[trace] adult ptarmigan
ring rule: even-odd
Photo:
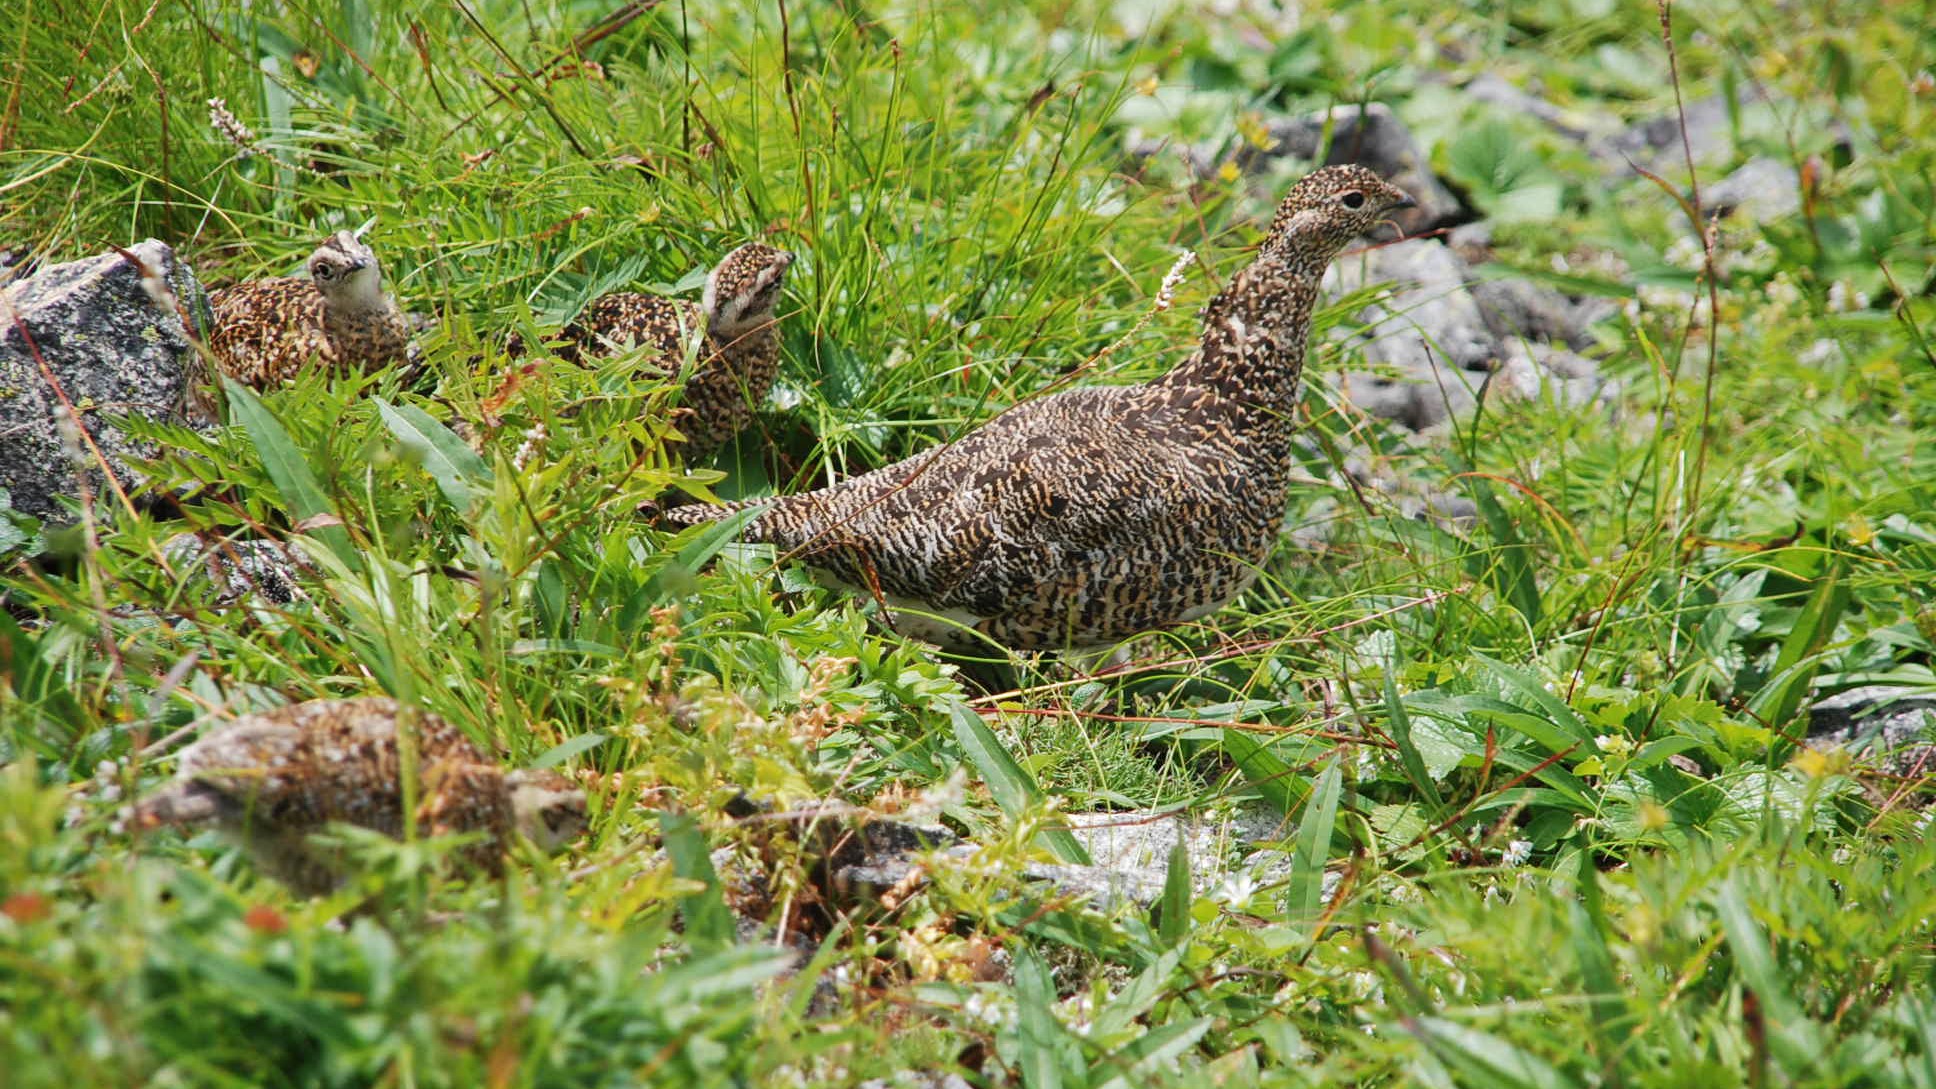
[[[332,891],[346,874],[342,856],[309,838],[336,821],[401,838],[404,830],[404,801],[398,728],[401,706],[389,698],[316,699],[240,718],[181,750],[176,779],[140,804],[136,816],[140,826],[208,824],[239,840],[263,871],[283,881],[302,896]],[[485,838],[459,850],[460,860],[475,868],[496,874],[513,828],[548,850],[579,836],[587,825],[583,790],[554,771],[505,771],[453,726],[433,713],[421,712],[416,717],[417,828],[426,835],[481,831]]]
[[[1075,389],[1019,404],[953,443],[827,488],[774,500],[671,508],[662,517],[675,525],[715,520],[747,507],[762,507],[741,533],[748,540],[770,542],[839,582],[883,599],[895,629],[950,647],[972,647],[984,638],[1017,650],[1093,648],[1207,615],[1251,583],[1278,535],[1292,462],[1293,410],[1320,277],[1341,248],[1411,199],[1364,167],[1338,165],[1310,173],[1285,196],[1254,259],[1205,307],[1197,350],[1168,374],[1143,385]]]
[[[309,278],[283,277],[245,282],[210,293],[214,322],[208,346],[223,373],[256,389],[270,388],[312,366],[369,371],[406,358],[410,332],[403,311],[384,289],[381,268],[372,250],[351,232],[342,230],[323,242],[306,262]]]

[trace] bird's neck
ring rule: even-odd
[[[1157,382],[1162,385],[1207,393],[1216,401],[1241,414],[1259,413],[1285,421],[1295,401],[1324,264],[1266,251],[1244,269],[1204,308],[1199,346],[1189,358]]]
[[[736,325],[709,328],[708,333],[717,346],[718,354],[724,358],[735,358],[762,351],[777,341],[775,329],[776,323],[771,314],[755,320],[744,321]]]
[[[399,310],[394,300],[377,280],[368,283],[347,284],[337,291],[324,293],[324,323],[354,324],[365,323],[374,318],[379,318]]]

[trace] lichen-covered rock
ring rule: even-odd
[[[142,269],[116,252],[93,258],[48,267],[0,291],[0,436],[0,488],[10,493],[14,509],[54,523],[69,520],[59,498],[75,494],[78,468],[85,465],[93,489],[105,483],[98,462],[65,419],[67,411],[47,378],[49,372],[79,414],[79,423],[125,483],[129,479],[122,459],[149,453],[114,424],[113,418],[132,415],[178,420],[201,367],[177,310],[165,307],[144,287]],[[204,307],[200,284],[166,244],[150,239],[130,248],[148,270],[171,286],[181,306],[192,315]]]
[[[1886,685],[1870,685],[1851,689],[1816,702],[1809,710],[1808,746],[1819,748],[1838,746],[1851,750],[1866,763],[1894,776],[1922,776],[1936,768],[1936,745],[1929,739],[1936,735],[1936,695],[1927,690]]]

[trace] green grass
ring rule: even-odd
[[[220,429],[159,428],[152,491],[200,484],[187,524],[298,540],[319,573],[295,605],[217,604],[161,548],[183,526],[99,497],[97,537],[46,528],[43,561],[19,558],[32,524],[0,521],[0,891],[0,1085],[844,1085],[909,1069],[957,1069],[977,1085],[1936,1086],[1926,777],[1903,779],[1797,746],[1810,699],[1868,682],[1928,690],[1936,628],[1936,304],[1936,99],[1929,5],[1723,3],[1675,9],[1679,78],[1687,99],[1755,84],[1780,106],[1741,121],[1742,150],[1821,166],[1802,214],[1721,225],[1717,322],[1688,323],[1706,288],[1674,198],[1644,178],[1605,186],[1584,152],[1526,118],[1464,100],[1428,79],[1500,71],[1583,117],[1644,118],[1675,108],[1654,6],[1618,0],[1308,5],[1295,23],[1176,5],[663,5],[607,24],[608,7],[545,0],[438,6],[111,2],[61,6],[0,31],[0,241],[50,262],[162,236],[211,283],[291,271],[324,232],[363,224],[408,308],[440,317],[421,379],[307,380],[258,398],[229,390]],[[1374,98],[1394,103],[1449,178],[1497,213],[1501,262],[1611,295],[1627,309],[1595,332],[1621,392],[1608,409],[1492,404],[1440,442],[1420,441],[1358,415],[1332,385],[1355,304],[1323,311],[1305,404],[1311,441],[1286,524],[1327,524],[1322,548],[1284,543],[1255,589],[1216,616],[1128,647],[1129,668],[1096,676],[1054,660],[1011,662],[1018,691],[980,697],[929,650],[871,629],[870,608],[705,529],[668,538],[634,514],[668,487],[733,496],[795,490],[916,452],[1052,385],[1143,380],[1176,361],[1198,304],[1241,263],[1262,206],[1238,185],[1127,155],[1135,136],[1235,144],[1260,115]],[[502,885],[447,878],[440,843],[360,844],[369,876],[343,898],[297,902],[212,839],[134,834],[115,811],[173,767],[142,750],[177,729],[296,699],[384,692],[439,712],[517,765],[552,759],[598,777],[592,834],[566,859],[526,859]],[[714,467],[682,467],[660,449],[667,391],[613,364],[514,371],[493,346],[625,284],[691,292],[712,258],[753,237],[795,249],[779,398]],[[1283,818],[1261,879],[1194,890],[1179,867],[1157,908],[1089,908],[1021,880],[1023,864],[1077,853],[1054,813],[1141,807],[1211,815],[1258,806]],[[811,837],[725,815],[739,796],[784,811],[825,799],[938,816],[984,849],[906,896],[827,890]],[[1337,473],[1349,449],[1479,505],[1469,528],[1422,521]],[[758,940],[738,942],[726,909],[745,867],[763,874]],[[1185,249],[1200,254],[1174,308],[1153,310],[1162,277]],[[209,123],[213,96],[255,134],[247,156]],[[778,926],[809,952],[792,968],[773,952]]]

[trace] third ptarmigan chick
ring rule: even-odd
[[[404,828],[402,765],[398,742],[399,703],[386,697],[314,700],[240,718],[181,750],[176,779],[139,805],[136,819],[141,826],[210,824],[240,841],[263,869],[302,895],[325,894],[341,884],[346,865],[339,853],[309,838],[335,821],[401,838]],[[582,790],[559,773],[545,770],[504,771],[457,729],[433,713],[419,712],[416,721],[418,830],[426,836],[481,831],[485,838],[459,850],[459,858],[470,867],[497,874],[513,828],[548,851],[574,839],[586,829],[586,801]]]
[[[688,462],[700,461],[736,435],[750,421],[778,375],[781,345],[775,327],[775,308],[794,254],[765,244],[751,243],[731,251],[710,271],[701,304],[636,292],[609,293],[594,300],[560,333],[557,355],[568,360],[607,356],[638,349],[648,349],[647,366],[660,377],[678,374],[691,351],[693,362],[673,424],[685,440],[681,453]]]
[[[1322,168],[1303,179],[1284,197],[1257,256],[1204,308],[1198,349],[1170,372],[1146,385],[1074,389],[1020,404],[953,443],[827,488],[774,500],[672,508],[663,516],[677,525],[712,520],[746,507],[763,507],[742,533],[746,539],[771,542],[848,586],[883,596],[896,629],[948,646],[972,646],[981,637],[1022,650],[1098,647],[1212,613],[1250,585],[1278,535],[1292,464],[1293,411],[1320,277],[1343,246],[1411,199],[1364,167]]]
[[[406,358],[410,333],[404,313],[384,289],[381,268],[372,250],[349,231],[340,231],[322,243],[306,262],[309,278],[283,277],[244,282],[209,294],[215,324],[208,345],[223,373],[255,389],[269,388],[317,364],[339,372],[354,370],[371,371]]]

